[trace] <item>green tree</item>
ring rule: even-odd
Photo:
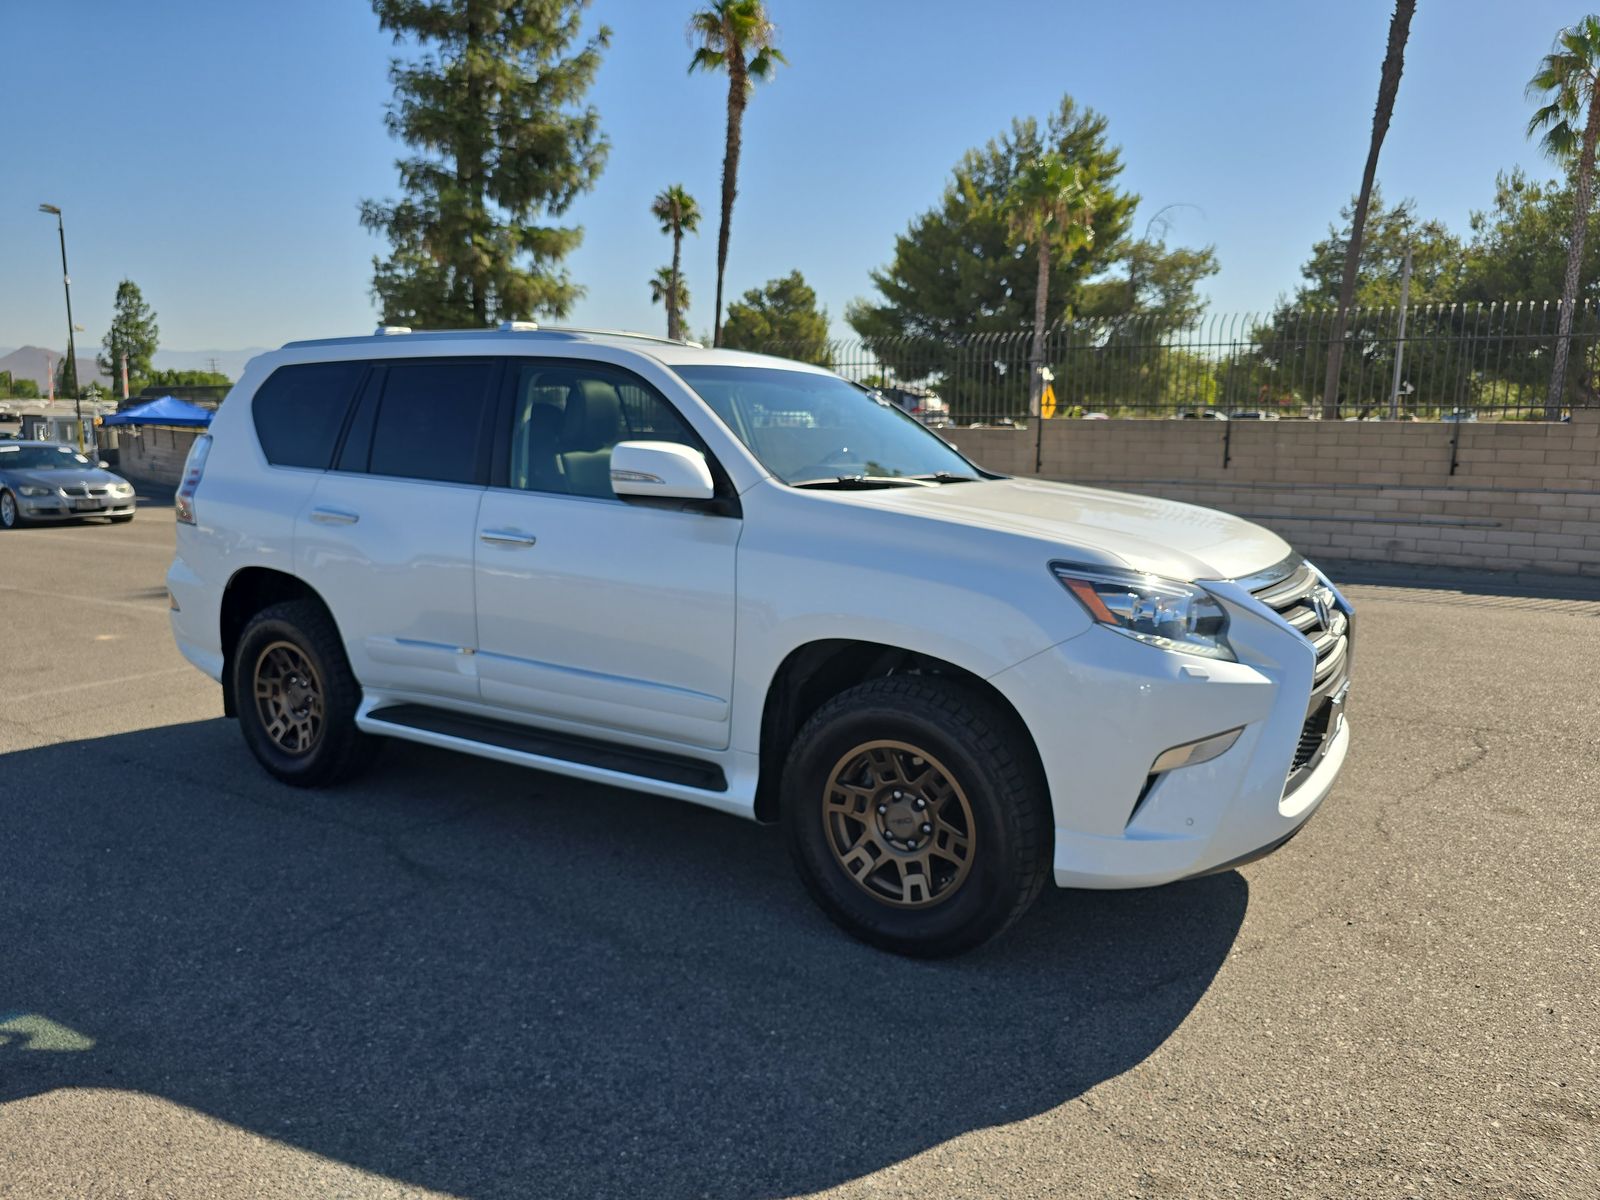
[[[1356,309],[1398,304],[1403,263],[1408,247],[1414,255],[1409,301],[1414,304],[1446,303],[1456,299],[1462,283],[1466,257],[1462,243],[1441,221],[1419,219],[1415,201],[1408,198],[1390,208],[1385,203],[1381,188],[1375,185],[1371,192],[1348,305]],[[1341,225],[1329,225],[1327,236],[1313,243],[1309,257],[1301,268],[1302,283],[1294,293],[1293,304],[1299,308],[1338,307],[1344,287],[1345,264],[1349,261],[1359,198],[1355,198],[1341,210]]]
[[[1108,333],[1126,323],[1137,322],[1144,334],[1187,328],[1198,320],[1206,307],[1198,291],[1201,284],[1220,269],[1213,247],[1169,249],[1159,237],[1126,242],[1112,271],[1081,286],[1074,313],[1081,322],[1106,328]]]
[[[1528,122],[1528,136],[1539,134],[1541,147],[1554,159],[1569,163],[1576,157],[1574,202],[1559,321],[1545,415],[1551,419],[1559,418],[1563,400],[1570,339],[1582,265],[1597,142],[1600,130],[1600,17],[1591,15],[1559,34],[1552,52],[1543,59],[1526,92],[1545,101]]]
[[[1009,233],[1038,256],[1029,379],[1031,414],[1039,414],[1039,399],[1042,392],[1050,264],[1057,257],[1069,259],[1080,246],[1092,245],[1092,195],[1078,168],[1067,164],[1058,152],[1047,152],[1025,164],[1005,198],[1004,207]]]
[[[202,370],[154,369],[147,374],[144,386],[161,388],[202,386],[213,387],[230,387],[233,381],[223,373]]]
[[[54,395],[58,398],[69,398],[77,395],[77,374],[76,365],[70,357],[63,355],[56,359],[54,370]]]
[[[776,31],[761,0],[715,0],[709,7],[692,14],[690,25],[691,37],[699,43],[691,60],[689,71],[726,72],[728,79],[727,116],[721,194],[721,216],[718,238],[716,288],[712,344],[722,346],[723,287],[742,138],[743,115],[755,82],[769,78],[778,64],[788,62],[774,44]]]
[[[700,216],[698,204],[679,183],[665,189],[656,196],[650,210],[660,223],[662,232],[671,236],[673,243],[672,263],[668,269],[669,280],[658,298],[655,293],[656,284],[652,283],[653,299],[666,300],[667,336],[674,339],[682,338],[682,313],[688,308],[687,289],[682,280],[681,267],[681,244],[684,234],[697,232]]]
[[[1343,343],[1337,392],[1340,407],[1349,413],[1385,405],[1393,379],[1397,311],[1406,250],[1412,251],[1413,267],[1408,300],[1412,308],[1455,303],[1462,287],[1465,253],[1461,242],[1441,221],[1420,219],[1410,198],[1390,207],[1376,184],[1370,192],[1363,235],[1342,323],[1338,321],[1359,197],[1342,208],[1340,225],[1330,225],[1326,236],[1314,243],[1301,269],[1302,284],[1249,334],[1253,347],[1245,364],[1231,364],[1224,378],[1225,401],[1259,408],[1262,389],[1275,403],[1312,404],[1325,395],[1329,340],[1339,336]],[[1450,338],[1434,336],[1426,341],[1415,337],[1406,349],[1408,373],[1441,383],[1447,377],[1460,383],[1461,375],[1436,369],[1454,345]],[[1459,318],[1438,318],[1431,331],[1441,335],[1459,327]],[[1467,395],[1435,397],[1436,402],[1452,404],[1468,400]]]
[[[829,323],[826,310],[818,307],[816,294],[797,269],[788,275],[746,292],[741,300],[730,302],[723,332],[723,344],[728,347],[769,353],[826,366],[830,362]]]
[[[1470,236],[1462,266],[1461,299],[1484,302],[1543,301],[1562,293],[1571,242],[1571,227],[1576,206],[1575,183],[1573,179],[1537,181],[1518,168],[1497,174],[1493,201],[1488,208],[1470,213]],[[1600,294],[1600,238],[1590,236],[1596,218],[1592,211],[1587,220],[1579,278],[1579,308]]]
[[[676,339],[681,338],[681,315],[687,312],[690,304],[690,295],[683,277],[670,265],[659,268],[649,280],[652,303],[665,304],[669,315],[668,337]]]
[[[582,240],[582,228],[552,223],[599,177],[608,149],[594,108],[581,106],[611,32],[604,26],[574,51],[587,0],[372,0],[382,29],[424,47],[413,60],[395,58],[389,71],[395,94],[386,121],[389,131],[417,152],[396,162],[405,198],[393,203],[367,201],[362,204],[361,224],[391,240],[391,255],[374,259],[373,293],[385,322],[431,326],[475,326],[542,313],[563,316],[582,291],[559,265]]]
[[[1021,248],[1008,227],[1006,202],[1024,165],[1051,151],[1080,172],[1090,191],[1092,240],[1086,239],[1069,255],[1054,257],[1049,265],[1045,323],[1053,329],[1067,312],[1076,311],[1088,285],[1120,263],[1130,247],[1127,236],[1137,197],[1114,187],[1122,168],[1119,149],[1108,144],[1105,118],[1065,97],[1043,125],[1031,118],[1012,121],[1010,131],[961,157],[937,207],[917,217],[896,241],[892,262],[871,274],[879,298],[850,304],[844,318],[885,366],[903,380],[931,378],[958,417],[996,406],[996,397],[1016,393],[1022,370],[1007,371],[994,355],[970,351],[978,335],[1025,335],[1033,326],[1038,288],[1038,257]],[[1026,402],[1026,386],[1014,403]]]
[[[158,347],[159,330],[154,312],[144,300],[138,286],[130,280],[122,280],[117,287],[111,325],[103,340],[102,351],[97,360],[100,370],[111,379],[113,392],[119,392],[122,366],[125,358],[131,394],[140,390],[151,370],[153,357]]]
[[[0,395],[6,398],[29,399],[39,398],[39,386],[32,378],[15,379],[10,371],[0,371]]]
[[[1337,415],[1346,318],[1353,299],[1369,202],[1375,183],[1377,162],[1392,116],[1393,108],[1403,70],[1404,54],[1416,0],[1397,0],[1390,23],[1385,57],[1381,69],[1379,87],[1365,167],[1352,216],[1351,229],[1328,351],[1328,359],[1323,392],[1323,416],[1330,419]]]

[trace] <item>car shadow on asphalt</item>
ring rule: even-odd
[[[392,745],[365,779],[330,792],[302,792],[270,782],[247,756],[232,722],[218,719],[0,755],[8,866],[0,878],[0,910],[13,934],[0,949],[0,1028],[0,1102],[71,1086],[149,1092],[291,1145],[413,1184],[471,1196],[793,1196],[862,1177],[971,1131],[1026,1118],[1062,1105],[1155,1052],[1202,997],[1231,949],[1247,908],[1248,885],[1234,872],[1140,893],[1047,893],[1007,937],[959,960],[916,963],[863,947],[827,924],[794,881],[779,833],[706,810],[411,746]],[[56,1030],[29,1048],[26,1029]]]

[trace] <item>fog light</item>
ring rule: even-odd
[[[1202,763],[1216,758],[1231,748],[1243,731],[1243,726],[1232,730],[1168,749],[1157,757],[1150,770],[1153,775],[1181,767]]]

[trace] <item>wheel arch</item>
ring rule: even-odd
[[[762,709],[755,815],[759,821],[774,822],[779,816],[782,772],[792,739],[809,717],[831,698],[858,683],[898,674],[916,674],[947,678],[985,697],[1011,722],[1015,734],[1042,782],[1047,782],[1033,734],[1006,696],[981,676],[957,664],[930,654],[879,642],[842,638],[813,640],[792,649],[778,667],[768,685]]]
[[[319,605],[337,630],[338,624],[327,604],[311,585],[296,575],[268,567],[250,566],[236,571],[230,578],[224,590],[219,616],[220,643],[223,656],[222,683],[225,717],[236,717],[233,682],[236,648],[241,634],[252,616],[272,604],[296,600],[309,600]]]

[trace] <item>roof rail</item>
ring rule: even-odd
[[[540,326],[536,322],[506,321],[495,327],[486,328],[417,330],[407,326],[393,325],[378,326],[373,334],[315,339],[302,339],[284,343],[283,349],[367,343],[390,337],[403,337],[420,340],[446,339],[468,336],[527,336],[557,340],[572,340],[585,337],[618,337],[669,345],[679,345],[703,350],[703,343],[687,339],[672,339],[664,336],[626,330],[555,326]]]

